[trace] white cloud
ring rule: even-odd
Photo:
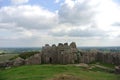
[[[56,14],[47,10],[46,10],[39,6],[22,5],[21,5],[19,6],[12,6],[4,7],[0,9],[0,13],[1,23],[14,23],[17,25],[15,26],[23,27],[29,29],[45,29],[53,27],[57,22],[57,18]]]
[[[11,40],[19,39],[32,37],[32,33],[33,35],[32,31],[25,29],[21,27],[17,27],[14,23],[0,23],[0,31],[1,33],[0,37],[4,39],[13,39]]]
[[[30,1],[28,0],[11,0],[11,3],[15,4],[19,4],[28,3]]]
[[[60,7],[62,8],[58,11],[59,17],[59,19],[61,23],[67,23],[72,25],[73,27],[77,25],[79,27],[84,27],[89,28],[89,26],[87,26],[92,24],[95,26],[93,27],[98,27],[100,29],[107,32],[105,33],[110,35],[111,32],[115,32],[114,31],[113,29],[117,30],[118,28],[111,26],[115,23],[120,21],[120,15],[119,17],[120,11],[120,6],[117,4],[112,0],[65,0],[65,3]],[[119,31],[116,35],[115,33],[116,36],[120,34],[120,33]]]
[[[59,3],[61,1],[59,0],[55,0],[55,3]]]
[[[77,1],[69,0],[65,0],[65,2],[61,7],[58,13],[59,14],[59,18],[61,23],[68,23],[74,25],[87,25],[91,23],[91,21],[92,23],[94,18],[95,12],[93,9],[95,6],[94,5],[90,6],[89,1],[81,1],[83,2],[76,0]]]
[[[95,45],[102,46],[116,46],[120,45],[120,41],[119,43],[120,37],[120,29],[119,25],[120,21],[120,6],[113,1],[115,0],[65,0],[61,5],[59,10],[55,13],[56,12],[52,12],[47,9],[40,6],[34,5],[35,6],[29,5],[15,5],[3,7],[0,8],[0,35],[1,45],[13,44],[13,40],[15,42],[14,47],[15,45],[22,46],[41,46],[47,43],[53,44],[51,43],[66,42],[70,42],[75,41],[80,46],[97,46]],[[22,2],[14,3],[16,4],[20,4],[27,3],[27,0],[23,3],[22,0],[19,0]],[[57,4],[61,0],[55,0]]]
[[[109,30],[110,27],[112,27],[112,23],[113,24],[120,20],[120,15],[119,17],[120,11],[120,6],[119,6],[112,0],[101,0],[99,4],[96,8],[96,10],[98,13],[96,16],[95,20],[99,28],[100,26],[101,29],[108,30]]]

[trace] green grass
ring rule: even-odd
[[[100,63],[100,65],[102,65],[106,67],[115,68],[115,65],[113,64],[104,63]]]
[[[0,62],[8,60],[18,55],[19,54],[10,54],[4,53],[6,54],[0,55]]]
[[[58,75],[62,74],[69,75],[77,76],[78,77],[82,80],[118,80],[120,79],[120,75],[117,75],[105,72],[97,71],[99,72],[94,71],[86,70],[76,66],[68,65],[32,65],[28,66],[25,66],[17,67],[5,70],[0,71],[0,80],[53,80],[51,79]]]
[[[89,65],[99,64],[99,65],[111,68],[115,68],[115,65],[113,64],[105,63],[98,61],[100,62],[96,61],[93,61],[95,62],[91,62]]]

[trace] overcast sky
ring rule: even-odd
[[[120,1],[118,0],[0,0],[0,47],[38,47],[42,46],[47,43],[50,44],[56,44],[61,42],[63,43],[68,42],[68,43],[72,42],[76,42],[78,46],[120,46]]]

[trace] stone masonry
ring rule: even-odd
[[[41,52],[34,55],[26,59],[25,60],[19,57],[12,61],[2,62],[0,63],[0,67],[16,66],[25,65],[40,64],[69,64],[84,63],[90,63],[96,61],[106,63],[115,64],[116,66],[120,65],[120,54],[119,52],[115,53],[115,52],[108,53],[104,53],[100,51],[95,50],[87,51],[82,51],[78,50],[75,42],[72,42],[72,44],[71,42],[69,46],[68,43],[60,43],[56,46],[54,43],[51,47],[49,44],[47,44],[43,47],[42,48]]]
[[[74,64],[77,58],[76,53],[77,55],[78,49],[77,50],[76,46],[75,42],[72,42],[69,46],[68,43],[63,43],[65,44],[59,43],[57,47],[54,43],[52,46],[49,46],[47,43],[42,49],[42,57],[41,55],[42,58],[41,60],[43,64],[44,63],[48,64],[46,63],[59,64]]]

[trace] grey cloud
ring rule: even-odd
[[[0,29],[7,29],[8,30],[14,28],[12,27],[17,28],[15,24],[13,23],[1,23],[0,21]]]
[[[113,23],[112,26],[120,26],[120,22],[115,22],[117,23]]]
[[[63,4],[60,9],[58,13],[59,15],[60,23],[69,23],[73,25],[85,25],[90,23],[93,22],[93,18],[95,14],[95,11],[92,10],[93,6],[92,8],[89,4],[88,5],[89,1],[85,1],[82,3],[74,3],[74,5],[71,9],[67,4]]]
[[[91,30],[87,29],[89,30],[72,30],[71,33],[70,31],[68,35],[70,36],[81,37],[101,37],[105,35],[105,32],[98,30]]]
[[[63,31],[53,32],[51,31],[49,34],[56,37],[62,37],[67,35],[67,33]]]
[[[105,32],[101,30],[95,29],[89,30],[91,29],[80,30],[82,29],[73,29],[75,30],[71,30],[67,32],[63,31],[56,32],[52,32],[52,35],[55,36],[59,36],[59,37],[63,36],[76,37],[100,37],[107,36],[106,32]]]

